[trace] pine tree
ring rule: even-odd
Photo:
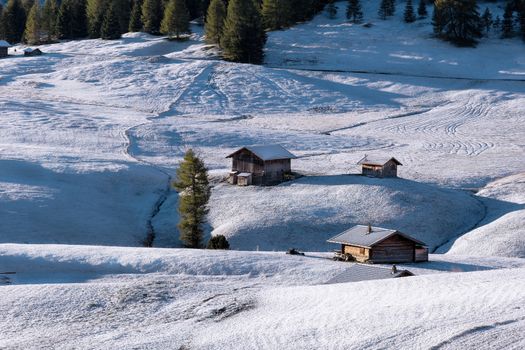
[[[114,1],[108,8],[105,14],[103,22],[101,28],[101,38],[107,40],[113,40],[121,38],[121,29],[117,12],[114,5],[115,3]]]
[[[418,16],[421,18],[425,18],[429,15],[428,14],[426,6],[426,0],[421,0],[419,1],[418,10]]]
[[[178,225],[180,235],[180,239],[187,248],[202,248],[203,231],[202,226],[204,224],[207,212],[208,212],[207,205],[210,195],[210,188],[207,174],[207,170],[202,160],[197,157],[191,149],[186,152],[183,162],[180,165],[177,171],[177,179],[174,185],[179,192],[179,207],[180,221]]]
[[[406,5],[404,13],[404,21],[407,23],[411,23],[415,21],[416,20],[412,3],[412,0],[407,0],[406,3]]]
[[[436,2],[435,1],[433,8],[432,22],[434,34],[438,35],[438,36],[442,34],[444,25],[443,22],[443,12],[441,8],[437,6]]]
[[[326,11],[329,18],[331,19],[335,19],[337,14],[337,8],[332,0],[327,5]]]
[[[292,15],[291,4],[290,0],[263,0],[262,5],[262,14],[264,27],[268,30],[275,30],[284,28],[288,26],[292,23]]]
[[[132,4],[131,0],[114,0],[112,2],[116,12],[119,24],[120,32],[122,34],[128,32],[131,14]]]
[[[378,11],[378,15],[380,19],[384,20],[388,17],[390,0],[381,0],[380,6]]]
[[[501,24],[501,19],[499,15],[498,14],[493,22],[493,28],[497,30],[500,28]]]
[[[47,42],[51,42],[56,36],[56,25],[58,13],[58,6],[56,0],[46,0],[43,7],[42,12],[42,32],[45,34]]]
[[[21,0],[21,3],[27,18],[30,11],[34,4],[35,0]]]
[[[521,0],[521,2],[519,5],[519,9],[518,13],[520,26],[520,30],[522,39],[525,41],[525,0]]]
[[[440,34],[443,39],[451,41],[457,45],[463,46],[466,45],[471,46],[477,43],[476,39],[481,37],[481,19],[478,12],[476,0],[435,0],[435,10],[434,14],[439,23],[433,21],[435,26],[434,29],[436,33]]]
[[[491,13],[488,7],[487,7],[484,12],[481,18],[482,22],[482,24],[485,29],[487,36],[493,24],[492,14]]]
[[[101,28],[107,11],[110,4],[108,0],[87,0],[86,11],[87,20],[88,24],[88,32],[90,38],[99,38],[101,35]]]
[[[142,31],[143,27],[143,24],[141,19],[142,11],[142,4],[143,4],[142,0],[135,0],[133,3],[132,11],[131,12],[129,24],[128,28],[129,32],[138,32]]]
[[[144,31],[151,34],[156,35],[160,35],[160,28],[161,22],[163,18],[162,0],[144,0],[142,8],[142,14],[141,19],[143,23]]]
[[[223,31],[223,35],[221,38],[221,46],[223,49],[223,55],[224,59],[237,62],[248,63],[262,63],[264,55],[263,49],[267,38],[263,28],[261,15],[254,2],[250,0],[229,0],[228,8]]]
[[[41,25],[41,10],[40,6],[39,1],[36,1],[32,7],[27,17],[26,26],[24,34],[24,38],[26,42],[31,45],[37,45],[41,43],[42,34]]]
[[[510,2],[506,4],[503,17],[502,26],[502,38],[508,38],[512,37],[514,32],[513,15],[513,7],[511,3]]]
[[[387,8],[386,15],[389,17],[393,16],[395,13],[395,0],[389,0],[388,2],[387,0],[387,5],[386,10]]]
[[[20,0],[9,0],[3,12],[4,36],[7,41],[11,43],[16,43],[21,42],[25,30],[26,14],[24,9]]]
[[[363,12],[362,12],[360,0],[348,0],[348,2],[346,14],[347,19],[356,24],[361,23],[363,20]]]
[[[4,27],[3,7],[2,3],[0,3],[0,4],[0,40],[5,40]]]
[[[312,17],[315,12],[315,2],[319,0],[289,0],[290,17],[290,21],[293,23],[301,22],[306,20]]]
[[[181,34],[186,34],[190,33],[189,18],[189,14],[184,0],[170,0],[164,14],[164,17],[161,24],[161,33],[168,35],[169,38],[176,37],[174,38],[179,39]]]
[[[207,17],[207,11],[211,2],[210,0],[200,0],[199,13],[199,17],[201,17],[202,21],[201,23],[205,24]]]
[[[73,11],[72,6],[72,0],[62,0],[58,13],[57,20],[57,35],[59,39],[73,39],[72,16]]]
[[[86,13],[86,0],[72,0],[72,14],[71,18],[72,22],[72,35],[74,39],[80,38],[84,38],[88,36],[88,23]]]
[[[224,4],[223,0],[212,0],[209,6],[206,18],[205,31],[205,38],[207,43],[212,44],[219,45],[222,34],[223,33],[224,21],[226,17],[226,8]]]

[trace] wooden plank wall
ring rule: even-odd
[[[374,246],[371,253],[371,260],[374,262],[415,262],[415,243],[399,235],[395,235]]]

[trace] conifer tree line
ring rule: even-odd
[[[260,64],[263,60],[263,51],[267,37],[266,32],[286,28],[296,23],[307,20],[323,9],[328,0],[211,0],[205,18],[205,39],[208,44],[216,45],[220,50],[223,58],[230,61]]]
[[[118,39],[123,33],[143,31],[155,35],[166,35],[171,38],[179,39],[190,32],[189,21],[199,18],[205,26],[205,40],[210,44],[217,45],[225,59],[239,62],[262,63],[267,31],[283,29],[311,18],[328,4],[327,12],[337,12],[332,0],[46,0],[42,2],[31,0],[8,0],[4,6],[0,6],[0,39],[13,43],[24,42],[34,45],[65,39],[93,38]],[[481,36],[494,33],[504,38],[520,37],[525,41],[525,0],[507,0],[502,15],[494,17],[488,8],[481,12],[475,0],[417,0],[391,0],[379,0],[378,17],[385,20],[395,14],[397,4],[404,1],[403,19],[408,24],[427,17],[427,5],[433,3],[432,21],[435,35],[459,45],[474,45]],[[364,19],[360,0],[347,0],[346,18],[353,23],[361,23]]]
[[[332,0],[46,0],[42,5],[36,0],[9,0],[5,7],[0,9],[0,38],[13,43],[25,42],[34,45],[51,42],[61,39],[101,38],[110,40],[120,38],[123,33],[141,31],[156,35],[166,35],[170,38],[180,39],[183,35],[190,33],[189,21],[200,17],[205,24],[206,42],[219,46],[225,59],[238,62],[261,63],[263,58],[263,50],[266,40],[266,31],[282,29],[299,22],[308,20],[325,7]],[[355,20],[359,19],[359,14],[355,14]]]
[[[61,39],[73,39],[92,38],[115,39],[120,38],[121,34],[128,32],[144,31],[153,34],[164,34],[176,37],[189,32],[189,20],[204,16],[210,0],[46,0],[42,3],[34,0],[9,0],[5,6],[0,6],[0,39],[5,40],[13,44],[21,42],[32,44],[39,44],[52,42]]]
[[[435,34],[442,39],[450,41],[457,45],[464,46],[474,46],[483,35],[487,35],[492,31],[499,32],[500,38],[507,38],[519,36],[525,41],[525,0],[513,0],[506,2],[502,21],[498,15],[495,19],[488,7],[481,15],[476,0],[435,0],[432,18],[432,22]]]

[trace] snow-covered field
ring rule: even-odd
[[[523,348],[525,289],[525,81],[525,53],[522,41],[484,38],[476,49],[458,49],[431,37],[430,18],[410,25],[401,22],[403,4],[398,4],[397,17],[384,22],[376,19],[377,3],[365,2],[365,21],[374,24],[369,28],[348,24],[340,17],[331,21],[322,13],[309,23],[269,34],[265,66],[254,66],[222,62],[202,40],[202,29],[196,26],[191,40],[179,44],[143,34],[128,34],[119,41],[86,40],[42,46],[45,56],[29,58],[20,56],[20,47],[0,63],[0,281],[12,284],[0,286],[0,348],[17,349],[48,348],[273,348],[464,348],[468,347]],[[350,225],[368,223],[402,230],[428,243],[437,252],[430,263],[404,266],[419,275],[411,278],[325,285],[331,278],[347,270],[348,264],[331,261],[326,239]],[[234,251],[220,252],[161,248],[179,247],[177,228],[177,195],[169,185],[185,149],[195,148],[208,165],[213,185],[207,234],[226,234]],[[223,182],[231,161],[224,157],[240,146],[278,142],[298,156],[291,166],[306,177],[274,187],[235,187]],[[402,163],[399,179],[382,180],[359,177],[356,163],[363,155],[396,156]],[[154,249],[139,248],[151,227],[155,231]],[[282,251],[293,246],[311,252],[305,257],[286,256]],[[503,12],[492,4],[493,14]]]

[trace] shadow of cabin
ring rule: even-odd
[[[232,167],[228,179],[229,183],[242,186],[255,185],[274,185],[283,182],[291,172],[291,160],[297,157],[280,145],[259,145],[257,146],[244,147],[229,155],[225,158],[232,158]]]
[[[365,155],[357,164],[362,166],[362,175],[382,178],[387,177],[393,178],[397,177],[397,167],[403,164],[394,158],[371,158]]]
[[[341,244],[341,251],[336,251],[336,255],[344,260],[354,260],[359,262],[376,263],[400,263],[423,262],[428,261],[428,248],[426,244],[400,231],[371,226],[357,225],[326,241],[332,243]]]

